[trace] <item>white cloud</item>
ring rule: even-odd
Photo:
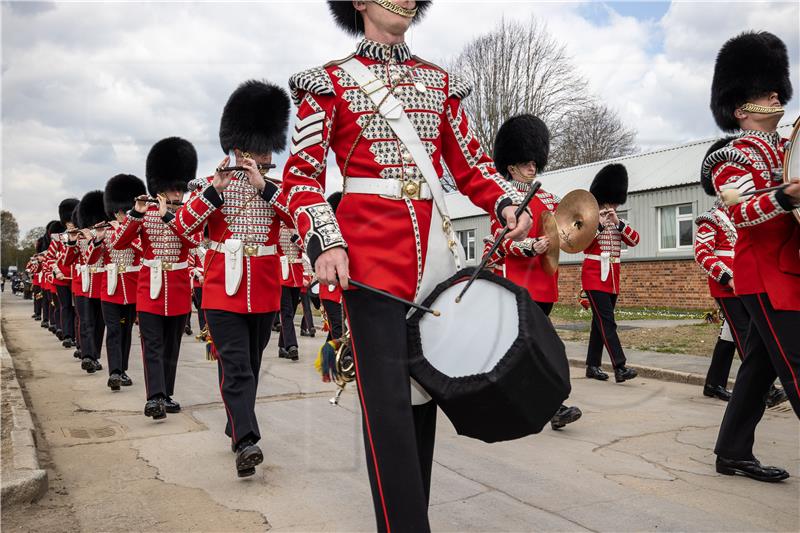
[[[56,204],[67,195],[80,196],[92,188],[101,188],[109,177],[122,171],[143,176],[146,153],[155,141],[169,135],[181,135],[194,143],[200,156],[200,173],[210,172],[222,157],[216,133],[224,101],[237,84],[248,78],[265,78],[283,85],[293,72],[350,54],[356,40],[334,27],[323,1],[275,1],[262,3],[2,3],[3,207],[14,211],[23,232],[56,216]],[[440,64],[455,56],[470,39],[493,28],[501,18],[526,20],[537,15],[567,48],[594,92],[639,131],[638,143],[647,149],[717,134],[708,109],[708,94],[714,58],[723,41],[744,29],[766,29],[781,36],[789,47],[795,78],[800,70],[796,3],[675,3],[660,21],[620,16],[609,7],[602,22],[587,19],[579,2],[460,2],[437,0],[423,23],[411,30],[408,40],[416,54]],[[329,190],[340,187],[341,177],[334,164],[329,165]],[[795,117],[800,109],[795,101],[786,117]],[[287,154],[276,156],[279,169]]]

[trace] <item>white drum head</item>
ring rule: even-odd
[[[440,372],[450,377],[461,377],[485,373],[492,370],[507,352],[519,334],[519,313],[515,294],[493,282],[477,279],[459,304],[454,303],[466,280],[456,283],[443,291],[430,307],[441,311],[441,316],[437,317],[427,314],[421,318],[419,325],[423,355],[427,361]]]
[[[316,284],[312,285],[310,290],[311,294],[315,295],[319,295],[320,291],[320,288],[319,283],[314,283]]]

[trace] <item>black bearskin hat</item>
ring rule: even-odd
[[[701,177],[700,181],[703,189],[709,196],[716,196],[716,191],[712,179],[711,167],[716,163],[710,160],[709,161],[709,156],[728,145],[736,137],[732,136],[728,136],[717,140],[710,146],[705,155],[701,167]],[[724,159],[721,159],[717,162],[720,162]]]
[[[47,225],[45,230],[44,241],[44,249],[41,251],[46,251],[49,247],[52,240],[51,237],[52,234],[62,233],[66,231],[66,227],[58,220],[51,220]]]
[[[36,240],[35,250],[37,254],[38,253],[45,252],[47,248],[47,240],[45,236],[43,235]]]
[[[590,191],[595,197],[599,204],[625,204],[627,198],[628,180],[628,175],[625,166],[621,164],[616,163],[607,165],[600,170],[595,177],[590,187]]]
[[[95,190],[85,194],[78,205],[77,219],[79,228],[87,228],[99,223],[107,220],[103,200],[103,192],[99,190]]]
[[[739,124],[734,115],[734,111],[749,100],[776,91],[781,104],[785,105],[792,97],[792,86],[789,74],[789,64],[786,46],[778,37],[768,32],[745,32],[725,42],[718,54],[712,82],[710,107],[717,124],[723,131],[733,131],[739,129]]]
[[[347,0],[346,1],[328,0],[328,5],[329,9],[332,14],[337,25],[348,33],[357,36],[364,34],[364,26],[360,15],[356,10],[351,1]],[[430,7],[431,1],[427,0],[422,1],[418,0],[416,3],[417,13],[413,19],[412,24],[416,23],[422,19],[426,10]]]
[[[80,205],[80,201],[75,207],[72,212],[70,219],[72,223],[75,227],[80,228],[80,226],[78,220],[78,216]]]
[[[494,145],[494,160],[497,170],[510,180],[508,166],[531,161],[535,162],[537,169],[537,173],[543,171],[548,161],[550,142],[550,133],[544,122],[536,116],[529,114],[522,114],[507,119],[499,128],[496,135]]]
[[[219,133],[221,148],[226,154],[234,148],[254,154],[266,154],[283,150],[286,145],[286,138],[291,104],[287,92],[276,85],[256,80],[248,80],[240,85],[230,96],[224,108],[221,120]]]
[[[66,224],[66,223],[71,221],[71,216],[72,212],[78,204],[79,200],[75,198],[68,198],[61,201],[58,207],[59,218],[62,224]]]
[[[342,192],[337,192],[332,193],[327,199],[327,201],[331,206],[333,211],[335,214],[337,210],[342,198]]]
[[[139,178],[133,175],[125,174],[118,174],[108,180],[103,193],[103,199],[104,211],[109,219],[113,219],[116,213],[120,211],[126,212],[132,208],[136,197],[147,194],[146,188],[144,182]]]
[[[154,144],[147,157],[146,164],[146,176],[148,192],[153,196],[165,191],[172,190],[186,191],[188,183],[194,178],[197,170],[197,154],[195,148],[190,142],[178,137],[170,137],[161,140]]]

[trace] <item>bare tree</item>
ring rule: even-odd
[[[635,143],[636,131],[626,127],[615,112],[601,103],[595,102],[564,118],[558,137],[551,149],[550,161],[548,166],[550,170],[580,165],[631,154],[637,151]]]
[[[552,37],[545,26],[532,17],[526,24],[515,21],[502,20],[493,31],[474,40],[451,62],[450,67],[473,86],[473,94],[464,101],[465,110],[475,133],[485,150],[492,154],[495,133],[504,120],[519,113],[531,113],[542,119],[548,126],[554,139],[558,139],[563,119],[590,103],[585,81],[576,71],[564,47]]]
[[[16,220],[13,214],[3,209],[0,213],[0,256],[1,254],[0,263],[4,269],[11,265],[17,263],[17,252],[19,236],[19,228]]]

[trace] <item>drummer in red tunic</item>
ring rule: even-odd
[[[800,336],[797,331],[800,319],[800,227],[790,211],[800,205],[800,180],[794,179],[785,189],[744,197],[742,202],[728,208],[727,215],[736,227],[738,234],[732,268],[736,294],[742,301],[751,318],[746,351],[720,430],[715,450],[717,472],[729,475],[738,473],[762,481],[779,481],[790,476],[784,469],[761,465],[753,454],[754,433],[765,409],[764,398],[776,376],[780,379],[796,414],[800,417]],[[787,142],[776,130],[783,113],[783,105],[791,98],[792,90],[786,46],[779,38],[768,32],[746,32],[726,42],[718,54],[711,90],[711,108],[718,126],[726,132],[736,132],[735,137],[724,147],[706,156],[702,170],[718,192],[733,188],[741,194],[756,191],[783,183],[783,160]]]
[[[300,239],[296,230],[283,224],[280,229],[279,250],[281,265],[281,301],[280,305],[281,327],[279,337],[279,357],[297,361],[299,357],[297,336],[294,321],[297,307],[301,299],[301,291],[304,281],[304,269]]]
[[[534,301],[548,317],[558,298],[558,272],[551,274],[544,271],[542,264],[543,256],[551,246],[558,246],[557,242],[550,243],[546,236],[541,236],[543,213],[554,213],[560,199],[540,187],[529,205],[533,223],[527,238],[518,242],[506,238],[498,249],[505,265],[504,276],[518,285],[526,288]],[[523,114],[507,119],[498,130],[494,146],[494,159],[497,170],[503,174],[522,195],[527,194],[538,173],[543,172],[548,160],[550,145],[550,132],[542,120],[530,114]],[[579,408],[562,405],[551,420],[552,429],[559,429],[579,419],[582,414]],[[497,235],[503,229],[495,218],[492,222],[492,235]],[[501,261],[495,260],[491,263],[495,269]]]
[[[412,407],[406,334],[406,306],[364,290],[348,290],[349,277],[410,301],[423,296],[442,280],[425,276],[427,259],[441,259],[445,267],[454,265],[457,241],[448,218],[438,219],[443,209],[434,210],[434,194],[438,195],[445,162],[461,192],[490,214],[508,221],[514,239],[525,236],[531,223],[526,213],[517,224],[514,203],[521,201],[519,193],[495,171],[491,160],[468,127],[462,101],[470,92],[470,86],[456,76],[413,55],[403,38],[412,21],[431,5],[427,2],[381,0],[366,2],[328,2],[338,24],[351,34],[366,34],[351,57],[299,73],[290,78],[290,87],[299,110],[284,176],[284,191],[292,216],[321,284],[341,284],[351,333],[363,419],[366,454],[378,530],[429,531],[427,511],[437,408],[430,402]],[[333,151],[344,178],[344,196],[335,216],[324,196],[327,150]],[[429,247],[429,239],[436,239],[442,246]]]
[[[261,437],[255,406],[262,355],[269,340],[274,317],[280,306],[280,267],[277,248],[281,215],[289,219],[281,202],[279,186],[264,176],[271,165],[273,152],[285,149],[290,106],[289,97],[283,89],[267,83],[251,80],[240,85],[229,98],[223,110],[219,134],[222,150],[229,155],[220,163],[220,167],[235,165],[246,169],[235,171],[218,170],[214,176],[197,180],[198,184],[187,203],[176,213],[175,228],[185,238],[207,229],[208,236],[205,263],[202,307],[216,352],[219,369],[219,386],[227,417],[226,433],[236,454],[235,467],[239,478],[255,474],[255,467],[263,461],[263,453],[257,444]]]
[[[586,377],[605,381],[609,377],[601,368],[603,346],[608,352],[613,366],[616,383],[623,382],[635,378],[638,372],[626,366],[626,358],[618,336],[614,312],[620,289],[621,266],[620,259],[622,242],[631,248],[639,244],[639,235],[628,223],[617,216],[616,209],[627,201],[628,177],[626,168],[620,164],[610,164],[601,169],[595,177],[589,191],[595,196],[600,208],[600,222],[597,236],[584,252],[585,256],[582,267],[582,288],[586,291],[591,307],[593,316],[586,361]]]
[[[118,249],[127,249],[139,238],[142,246],[142,268],[139,273],[136,303],[142,346],[146,394],[145,415],[156,420],[165,418],[167,413],[180,413],[181,406],[173,397],[181,339],[191,304],[188,269],[188,253],[201,241],[201,232],[186,233],[178,228],[171,210],[182,198],[189,182],[194,179],[197,167],[197,154],[191,143],[178,137],[170,137],[157,142],[150,150],[146,164],[146,178],[149,195],[157,197],[157,203],[151,203],[139,197],[123,222],[114,246]]]

